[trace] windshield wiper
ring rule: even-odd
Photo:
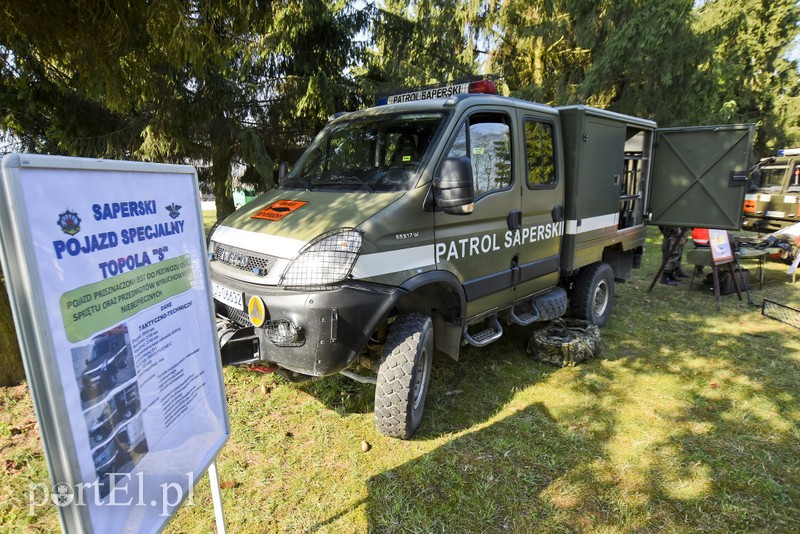
[[[333,175],[328,177],[314,181],[310,183],[310,189],[316,186],[335,185],[359,185],[364,189],[371,193],[375,192],[374,188],[360,178],[354,175],[344,176]]]

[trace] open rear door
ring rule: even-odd
[[[657,129],[656,133],[648,196],[647,212],[649,216],[648,224],[658,225],[713,228],[731,230],[741,230],[742,213],[748,175],[754,130],[753,124]]]

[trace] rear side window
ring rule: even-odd
[[[555,148],[552,124],[530,120],[527,120],[525,124],[526,149],[527,183],[529,188],[545,187],[554,185],[556,181],[555,156]]]
[[[511,171],[511,134],[510,121],[506,115],[494,113],[482,113],[471,116],[468,121],[462,126],[453,143],[446,157],[469,157],[471,161],[476,197],[489,192],[508,188],[512,184]]]

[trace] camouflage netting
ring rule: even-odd
[[[545,327],[535,332],[529,340],[527,350],[535,359],[561,367],[576,365],[593,357],[600,353],[600,332],[598,327],[586,321],[574,319],[557,319]]]

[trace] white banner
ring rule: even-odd
[[[2,204],[14,209],[14,222],[2,218],[3,258],[34,400],[53,480],[52,499],[60,508],[64,530],[155,532],[161,530],[228,439],[229,428],[211,300],[196,175],[192,167],[88,160],[14,154],[4,159]]]

